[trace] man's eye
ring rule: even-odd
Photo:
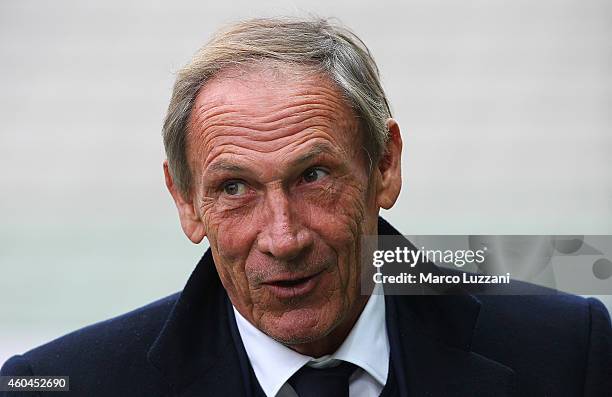
[[[247,191],[247,187],[245,183],[238,181],[229,181],[231,182],[226,182],[223,186],[223,190],[225,194],[233,196],[244,195]]]
[[[318,168],[313,168],[308,170],[303,174],[303,178],[304,182],[309,183],[311,183],[323,178],[328,175],[328,172],[322,169]]]

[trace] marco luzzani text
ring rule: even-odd
[[[401,263],[413,268],[420,262],[428,261],[437,264],[451,264],[460,269],[467,264],[481,264],[485,261],[486,247],[479,250],[437,250],[421,248],[413,251],[407,247],[397,247],[393,250],[374,250],[373,255],[373,264],[378,270],[373,276],[373,281],[377,284],[460,284],[510,284],[511,274],[495,275],[465,273],[440,275],[426,272],[411,273],[405,272],[392,275],[386,275],[381,272],[383,265],[391,263]]]

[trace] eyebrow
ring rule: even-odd
[[[223,160],[218,160],[220,161],[215,162],[207,167],[207,171],[212,172],[222,171],[231,172],[243,172],[247,169],[243,167],[231,162]]]
[[[296,159],[291,162],[290,166],[296,166],[306,162],[310,161],[318,156],[322,154],[326,154],[334,156],[338,155],[337,151],[333,149],[333,147],[326,143],[317,143],[311,147],[309,151],[301,155]]]

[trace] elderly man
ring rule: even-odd
[[[375,63],[365,45],[348,30],[324,20],[257,19],[238,23],[217,34],[178,75],[163,130],[167,159],[164,163],[165,182],[176,204],[183,231],[196,244],[207,238],[210,244],[183,291],[122,316],[82,329],[9,360],[2,369],[2,375],[70,375],[71,395],[96,396],[455,396],[553,396],[604,395],[612,378],[609,316],[600,302],[569,296],[473,296],[467,293],[448,296],[386,296],[372,293],[372,285],[362,289],[362,236],[400,234],[378,216],[380,208],[392,208],[400,192],[402,141],[398,124],[392,119]]]

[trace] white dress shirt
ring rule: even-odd
[[[316,358],[300,354],[268,336],[251,324],[234,308],[237,325],[242,341],[254,372],[261,387],[267,397],[293,397],[298,396],[287,381],[305,364],[319,368],[337,365],[337,359],[353,363],[358,367],[349,380],[349,393],[351,397],[378,397],[387,381],[390,350],[386,327],[384,295],[374,292],[370,297],[363,311],[347,337],[337,351],[330,355]]]

